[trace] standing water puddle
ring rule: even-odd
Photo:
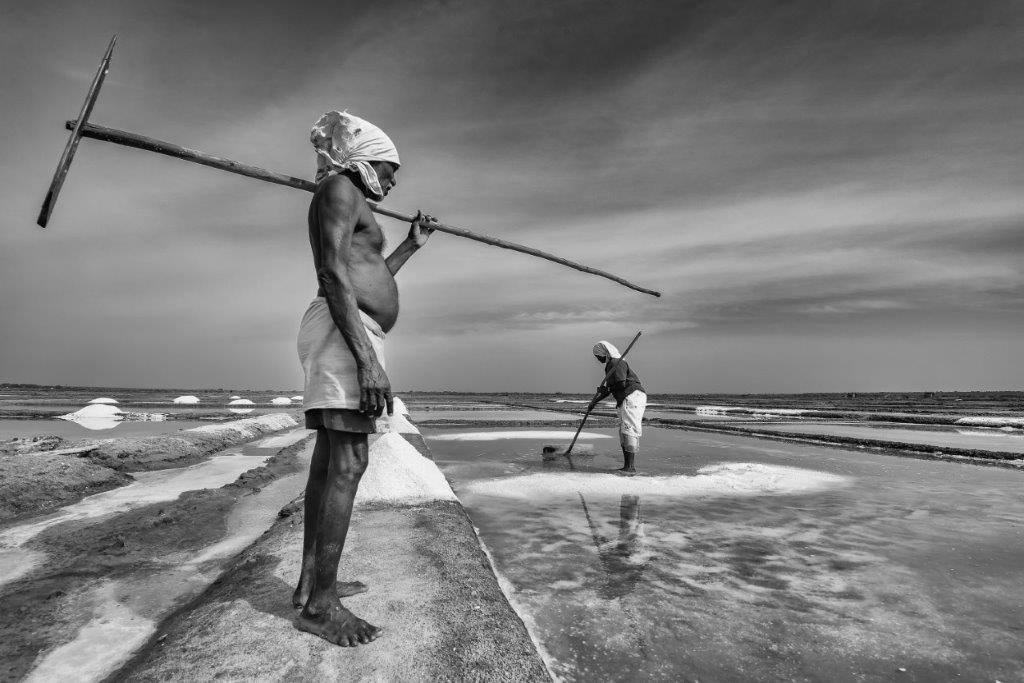
[[[969,673],[972,679],[1010,679],[1020,659],[1019,616],[1024,605],[1024,550],[1018,533],[1024,522],[1024,500],[1019,493],[1018,473],[723,435],[647,428],[638,459],[639,475],[625,478],[613,472],[621,463],[617,440],[596,440],[597,456],[544,464],[540,448],[559,441],[553,434],[532,433],[532,439],[470,439],[453,430],[424,430],[434,455],[470,515],[511,600],[530,629],[556,678],[567,680],[788,680],[887,679],[901,666],[917,680],[946,680]]]

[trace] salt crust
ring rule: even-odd
[[[538,430],[522,430],[520,431],[463,432],[429,435],[428,439],[439,441],[488,441],[512,439],[532,439],[571,440],[576,431]],[[613,438],[608,435],[589,432],[580,432],[579,439]]]
[[[954,424],[961,425],[980,426],[1001,427],[1006,426],[1024,428],[1024,417],[981,416],[968,416],[956,420]]]
[[[616,496],[625,494],[678,497],[729,497],[810,492],[846,485],[850,478],[814,470],[755,463],[722,463],[701,468],[696,475],[684,475],[651,477],[643,476],[625,477],[613,474],[566,472],[557,474],[541,473],[480,481],[468,484],[466,490],[473,493],[508,498],[531,500],[541,496],[574,496],[578,494],[590,494]]]
[[[381,435],[370,447],[369,464],[362,478],[355,500],[356,504],[375,502],[411,504],[433,501],[456,501],[456,497],[444,476],[433,461],[423,456],[397,432],[390,432]]]
[[[235,434],[248,439],[254,438],[267,431],[274,431],[298,426],[297,420],[290,415],[283,413],[275,413],[246,419],[236,420],[222,424],[205,425],[184,430],[189,433],[197,433],[217,436]]]

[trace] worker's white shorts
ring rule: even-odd
[[[633,390],[624,400],[618,411],[620,422],[619,432],[621,445],[624,449],[636,451],[639,444],[639,439],[642,435],[642,418],[646,407],[647,397],[643,391]]]

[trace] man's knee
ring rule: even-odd
[[[639,438],[635,435],[624,433],[620,433],[620,444],[623,450],[633,452],[637,452],[639,448]]]
[[[330,462],[329,471],[333,479],[343,482],[358,481],[366,470],[368,462],[368,455],[367,438],[365,434],[352,433],[329,430],[330,442]]]

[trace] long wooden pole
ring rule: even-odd
[[[244,164],[228,159],[136,134],[87,123],[78,126],[77,121],[68,121],[65,126],[70,130],[79,129],[81,136],[154,152],[268,182],[314,192],[317,185],[311,181],[286,175],[258,167]],[[642,287],[610,273],[565,259],[543,251],[465,229],[438,223],[434,227],[439,231],[495,246],[531,255],[586,273],[602,277],[637,291],[660,298],[661,292]],[[393,211],[371,202],[371,209],[376,213],[410,223],[414,216]]]

